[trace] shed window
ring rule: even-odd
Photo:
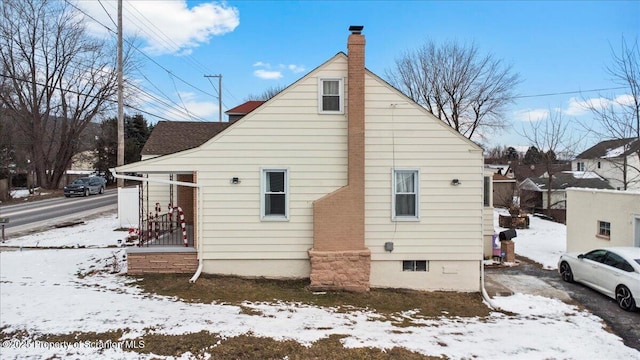
[[[599,227],[598,234],[600,236],[609,238],[611,233],[611,226],[610,222],[600,221],[598,223],[598,229]]]

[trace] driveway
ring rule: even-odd
[[[489,268],[485,268],[485,284],[487,291],[491,297],[498,296],[506,296],[516,293],[533,294],[558,299],[564,302],[575,304],[583,307],[604,320],[614,333],[621,337],[626,345],[640,351],[640,309],[633,312],[627,312],[620,309],[615,301],[583,285],[574,283],[567,283],[561,280],[556,270],[544,270],[538,265],[523,258],[517,258],[520,262],[518,266]]]

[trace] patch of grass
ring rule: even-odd
[[[315,306],[336,307],[343,311],[362,309],[374,310],[379,313],[389,315],[405,311],[416,310],[418,316],[431,317],[448,316],[471,317],[486,317],[491,311],[482,301],[480,293],[435,292],[395,289],[373,289],[369,292],[361,293],[342,291],[332,291],[317,293],[307,290],[308,280],[247,279],[233,276],[202,275],[195,284],[189,283],[190,275],[170,274],[147,274],[136,284],[147,292],[179,298],[186,302],[209,303],[214,302],[226,304],[241,305],[242,301],[259,302],[271,302],[280,301],[301,303]]]
[[[205,352],[210,354],[212,359],[281,359],[286,358],[291,360],[304,359],[340,360],[347,359],[375,359],[443,359],[439,357],[429,357],[400,348],[395,348],[384,351],[372,348],[344,348],[339,340],[344,336],[334,335],[320,340],[307,347],[291,340],[279,341],[269,338],[257,337],[249,335],[244,335],[228,338],[224,338],[216,334],[202,331],[198,333],[185,335],[147,335],[143,337],[145,348],[135,350],[141,353],[152,353],[165,356],[179,356],[188,351],[197,356],[204,357]]]

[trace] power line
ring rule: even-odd
[[[157,66],[176,78],[178,80],[190,87],[206,95],[210,96],[215,97],[215,96],[203,90],[192,84],[180,77],[174,74],[168,69],[159,63],[137,47],[134,44],[127,40],[125,40],[130,47],[138,52],[149,60]],[[69,0],[65,0],[65,2],[95,22],[103,27],[108,31],[112,33],[117,35],[117,32],[102,23],[75,5],[69,2]]]
[[[570,91],[564,92],[548,93],[531,95],[527,95],[515,96],[514,99],[523,98],[542,97],[560,95],[577,94],[589,92],[597,92],[601,91],[614,90],[624,89],[627,87],[613,87],[611,88],[602,88],[598,89],[582,90]]]

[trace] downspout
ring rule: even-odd
[[[201,189],[199,185],[195,183],[161,179],[152,179],[135,176],[117,174],[114,167],[109,169],[109,170],[116,179],[134,180],[144,182],[152,182],[173,185],[185,186],[195,188],[197,189],[198,201],[198,206],[197,210],[198,216],[198,223],[201,224],[202,214],[202,202]],[[197,280],[201,273],[203,268],[202,247],[202,241],[198,241],[198,247],[197,252],[199,259],[198,267],[195,273],[188,282],[193,283]],[[198,239],[202,239],[201,235],[202,233],[202,226],[198,226]]]
[[[481,294],[483,299],[492,310],[499,309],[493,302],[486,290],[485,285],[484,260],[484,251],[482,251],[480,262],[480,278]],[[481,204],[481,246],[484,250],[484,200]],[[481,172],[482,182],[484,185],[484,158],[481,167]],[[492,182],[490,182],[490,186],[492,187]],[[486,193],[483,189],[483,194]],[[490,194],[494,193],[491,190]]]
[[[195,283],[199,277],[202,271],[204,260],[203,262],[202,242],[203,244],[202,237],[202,225],[198,226],[198,237],[197,235],[198,242],[197,247],[198,247],[197,251],[198,257],[198,266],[196,271],[192,277],[189,281],[189,283]],[[197,189],[197,194],[198,200],[197,204],[198,224],[202,224],[202,189],[199,186]]]

